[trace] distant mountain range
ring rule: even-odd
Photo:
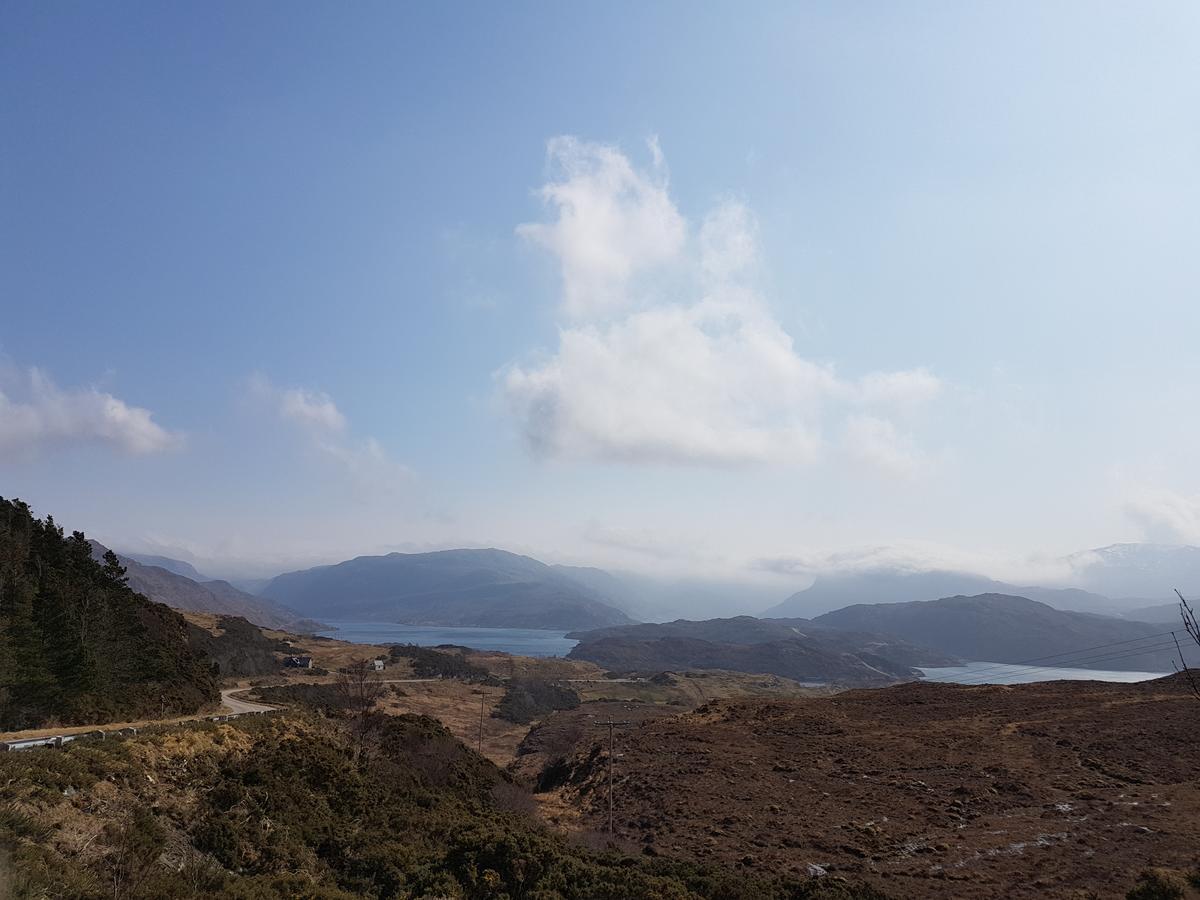
[[[570,658],[587,660],[620,672],[656,673],[666,670],[715,669],[777,675],[804,682],[870,685],[918,678],[917,666],[957,665],[959,660],[947,654],[892,637],[833,628],[802,619],[776,620],[739,617],[698,621],[682,620],[661,624],[639,624],[570,634],[581,642],[569,653]]]
[[[1081,552],[1068,557],[1080,587],[1122,600],[1140,598],[1149,601],[1145,606],[1174,600],[1174,590],[1178,589],[1191,599],[1200,598],[1200,547],[1185,545],[1169,545],[1145,543],[1123,543]]]
[[[342,563],[243,582],[211,580],[190,563],[162,556],[128,554],[122,558],[151,571],[137,575],[149,595],[181,607],[244,616],[261,625],[280,628],[303,616],[423,624],[466,624],[517,627],[579,628],[689,616],[695,619],[761,609],[780,595],[763,585],[686,576],[672,580],[589,567],[549,565],[503,550],[461,550],[359,557]],[[1157,623],[1175,623],[1174,586],[1200,599],[1200,547],[1148,544],[1117,544],[1073,554],[1062,561],[1075,575],[1075,587],[1053,587],[1011,584],[974,573],[944,570],[918,571],[885,568],[821,575],[810,586],[759,613],[770,618],[805,619],[852,605],[936,600],[944,597],[1000,594],[1037,600],[1059,610],[1098,613]]]
[[[190,579],[197,582],[201,582],[213,580],[199,572],[192,564],[185,561],[159,555],[137,554],[118,554],[129,560],[134,561],[144,566],[150,566],[165,569],[170,572]]]
[[[814,620],[737,618],[633,625],[571,633],[579,642],[569,657],[588,660],[615,671],[649,673],[675,669],[715,669],[774,674],[800,681],[868,685],[920,677],[916,669],[957,665],[963,660],[1102,670],[1171,672],[1175,661],[1174,645],[1161,626],[1089,613],[1058,610],[1029,598],[994,593],[923,601],[854,605],[821,615]],[[1194,646],[1187,648],[1189,665],[1200,665]]]
[[[1181,606],[1177,603],[1135,608],[1123,614],[1123,618],[1149,623],[1166,624],[1182,627]]]
[[[167,563],[171,566],[147,564],[134,557],[117,554],[126,569],[129,587],[150,599],[180,610],[211,613],[227,616],[239,616],[260,627],[306,632],[322,629],[323,625],[269,599],[254,596],[239,590],[227,582],[218,580],[201,580],[179,573],[190,570],[201,579],[201,575],[188,563],[163,557],[141,557]],[[101,559],[107,548],[95,541],[90,541],[94,558]]]
[[[866,603],[894,603],[929,600],[958,595],[967,596],[988,593],[1012,595],[1035,599],[1059,609],[1096,612],[1114,611],[1118,606],[1108,597],[1073,588],[1054,589],[1028,586],[1020,587],[973,574],[948,571],[915,572],[886,570],[876,570],[819,577],[810,587],[792,595],[763,614],[769,617],[812,616],[851,605]]]
[[[632,620],[595,587],[599,570],[589,570],[588,578],[572,577],[570,568],[549,566],[534,559],[495,549],[463,549],[412,554],[394,553],[383,556],[364,556],[340,563],[277,576],[260,595],[311,616],[347,621],[373,621],[409,624],[531,628],[566,630],[628,623]]]
[[[1092,614],[1058,610],[1030,598],[989,593],[976,596],[955,596],[936,600],[852,605],[817,617],[814,621],[820,625],[890,635],[969,660],[1014,663],[1036,660],[1037,665],[1134,671],[1171,672],[1175,658],[1174,645],[1162,626]]]
[[[917,571],[888,568],[822,575],[809,586],[762,613],[767,616],[813,616],[849,605],[931,600],[958,595],[971,596],[986,593],[1006,594],[1037,600],[1061,610],[1113,614],[1133,619],[1151,615],[1153,621],[1174,621],[1174,589],[1200,599],[1200,547],[1135,543],[1121,544],[1074,553],[1062,560],[1072,573],[1073,586],[1052,588],[1011,584],[968,572],[941,570]]]

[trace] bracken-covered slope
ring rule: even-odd
[[[63,750],[0,755],[0,850],[4,855],[4,878],[17,897],[122,898],[126,900],[294,900],[395,900],[399,898],[526,898],[530,900],[706,900],[883,900],[882,895],[864,886],[772,872],[671,861],[638,853],[596,853],[548,829],[531,814],[532,799],[501,770],[463,745],[433,719],[411,715],[381,718],[371,737],[371,751],[360,755],[337,719],[290,715],[247,719],[140,735],[124,741],[78,742]]]
[[[964,659],[1008,663],[1038,660],[1058,655],[1046,664],[1102,669],[1160,672],[1171,672],[1175,649],[1163,626],[1082,613],[1061,611],[1027,598],[997,594],[984,594],[972,597],[958,596],[923,602],[854,605],[815,618],[818,624],[885,634],[926,645]]]
[[[1124,897],[1147,864],[1194,873],[1200,845],[1200,802],[1195,755],[1198,703],[1181,677],[1142,683],[1059,682],[1009,686],[966,686],[920,683],[799,700],[715,701],[688,714],[662,717],[618,731],[614,806],[617,838],[678,858],[738,863],[744,872],[802,873],[815,864],[835,875],[865,879],[894,897],[924,900],[967,900]],[[584,808],[584,826],[607,824],[607,734],[584,726],[573,751],[557,758],[546,780],[562,792],[549,807]],[[555,727],[556,713],[526,739],[529,745]],[[1185,897],[1184,893],[1146,893],[1145,897]]]
[[[537,560],[495,549],[462,550],[360,557],[337,564],[277,576],[263,592],[263,596],[314,617],[348,621],[375,621],[414,624],[560,629],[565,630],[628,623],[630,618],[583,585]]]
[[[0,730],[37,727],[53,719],[69,725],[137,718],[150,713],[192,713],[217,699],[217,686],[210,662],[188,646],[188,623],[175,611],[145,598],[128,587],[117,557],[110,554],[103,565],[94,559],[87,538],[78,531],[67,537],[50,517],[38,521],[25,503],[0,498]]]

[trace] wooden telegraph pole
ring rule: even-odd
[[[627,721],[615,721],[611,719],[606,722],[595,723],[597,727],[607,727],[608,731],[608,830],[610,837],[614,834],[614,808],[613,795],[614,773],[614,731],[615,727],[629,726],[634,723]]]
[[[477,752],[482,756],[482,743],[484,720],[486,692],[480,689],[480,701],[481,699],[477,749]]]

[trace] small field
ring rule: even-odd
[[[450,680],[436,682],[393,684],[379,707],[389,714],[411,713],[427,715],[437,719],[456,737],[472,749],[479,749],[484,756],[503,768],[513,760],[518,746],[530,727],[512,723],[492,716],[503,693],[503,688],[469,684]],[[482,720],[482,744],[479,738]]]

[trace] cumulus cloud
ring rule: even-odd
[[[130,405],[111,394],[93,387],[69,389],[59,388],[47,375],[36,369],[30,369],[15,381],[8,394],[0,389],[0,458],[14,458],[28,455],[48,446],[75,443],[101,443],[130,454],[141,455],[167,450],[181,443],[182,435],[164,429],[154,421],[150,410]]]
[[[346,419],[328,394],[299,387],[279,388],[261,373],[254,373],[247,380],[247,392],[252,399],[272,409],[282,419],[315,433],[333,433],[345,431]]]
[[[320,392],[311,392],[301,389],[289,389],[282,393],[280,399],[280,414],[285,418],[304,426],[324,431],[337,432],[344,430],[346,424],[345,418],[328,395]]]
[[[1143,489],[1128,499],[1125,505],[1125,512],[1142,527],[1147,540],[1157,543],[1174,544],[1200,544],[1200,496],[1189,496],[1165,489]]]
[[[272,409],[279,418],[299,428],[307,437],[313,450],[339,467],[359,486],[365,490],[399,491],[411,481],[412,473],[408,467],[392,459],[377,439],[369,437],[356,440],[346,436],[347,421],[329,394],[300,387],[280,388],[259,372],[248,378],[248,393],[254,399]]]
[[[551,222],[521,225],[518,232],[556,255],[562,271],[564,323],[556,352],[530,363],[513,365],[500,374],[502,389],[531,449],[541,456],[612,461],[717,465],[810,463],[831,447],[824,434],[837,424],[852,459],[908,475],[916,470],[919,453],[912,439],[890,420],[935,397],[942,383],[925,369],[874,373],[859,379],[842,379],[831,366],[802,357],[754,286],[758,226],[750,210],[736,200],[722,200],[693,231],[671,201],[659,150],[649,171],[640,171],[617,148],[559,137],[547,149],[556,177],[540,191],[552,214]]]
[[[564,287],[563,306],[567,313],[581,318],[618,309],[628,304],[630,281],[637,275],[676,256],[685,242],[686,224],[669,197],[661,154],[655,141],[650,145],[656,161],[651,172],[639,172],[617,148],[583,142],[573,137],[559,137],[549,141],[547,155],[554,178],[538,192],[545,203],[558,215],[553,222],[520,225],[517,233],[552,252],[560,262]]]

